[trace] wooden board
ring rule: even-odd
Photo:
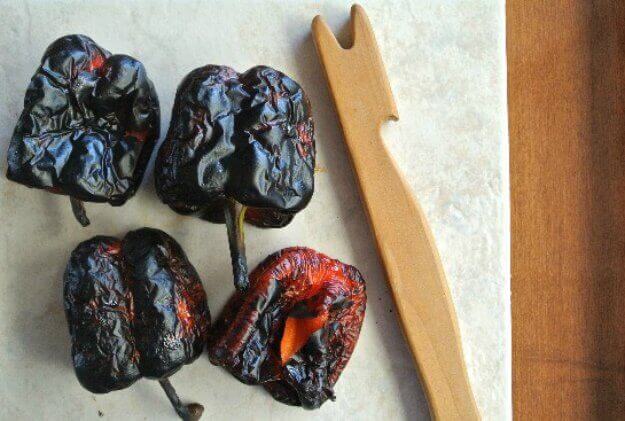
[[[587,1],[509,0],[507,4],[512,211],[512,314],[513,336],[513,401],[515,420],[563,419],[625,419],[625,37],[625,2],[613,0]]]

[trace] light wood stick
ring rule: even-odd
[[[359,185],[362,198],[392,293],[404,334],[421,375],[433,417],[440,420],[479,420],[480,416],[472,393],[463,357],[461,341],[455,311],[437,250],[424,215],[384,144],[380,132],[381,125],[390,119],[398,120],[398,114],[371,26],[362,7],[355,5],[351,11],[353,46],[347,50],[342,48],[329,28],[319,15],[312,23],[313,37],[326,74]]]

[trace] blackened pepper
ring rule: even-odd
[[[159,380],[182,419],[198,419],[203,409],[199,404],[182,405],[167,378],[184,366],[197,359],[204,349],[210,325],[210,315],[201,281],[196,271],[177,242],[164,232],[155,229],[144,228],[128,233],[122,241],[112,237],[97,236],[78,245],[71,255],[64,277],[64,305],[72,341],[72,358],[78,381],[92,393],[105,393],[127,387],[143,376]]]
[[[247,288],[247,267],[241,228],[244,220],[261,227],[281,227],[287,225],[310,201],[314,188],[315,151],[313,122],[310,104],[302,88],[293,80],[277,70],[264,66],[257,66],[241,74],[226,66],[209,65],[193,70],[181,83],[177,91],[170,128],[158,154],[155,179],[157,191],[162,201],[178,212],[184,214],[194,213],[208,221],[227,224],[237,289]]]
[[[285,249],[268,257],[250,276],[250,288],[244,292],[238,291],[228,304],[222,317],[217,321],[209,338],[209,356],[212,363],[225,367],[242,382],[249,384],[262,384],[278,401],[311,409],[320,407],[328,398],[334,399],[333,387],[347,363],[355,347],[363,321],[366,305],[365,282],[357,269],[309,249],[296,247]]]
[[[24,185],[70,196],[75,216],[83,226],[90,224],[81,201],[107,202],[115,206],[123,205],[137,190],[159,134],[160,114],[157,95],[143,65],[135,59],[126,55],[112,55],[85,35],[68,35],[53,42],[46,50],[26,92],[23,111],[18,121],[9,145],[7,178]]]

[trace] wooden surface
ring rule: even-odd
[[[351,18],[353,46],[347,51],[340,46],[326,24],[318,16],[313,23],[313,35],[338,113],[361,192],[361,196],[375,237],[405,336],[421,375],[432,414],[439,420],[479,420],[479,415],[469,383],[463,356],[455,312],[437,251],[423,213],[397,169],[380,136],[380,127],[388,119],[397,119],[397,112],[374,36],[363,8],[353,6]]]
[[[590,1],[508,0],[507,5],[510,140],[512,205],[512,315],[513,337],[513,401],[515,420],[553,420],[557,419],[602,420],[625,419],[625,99],[625,2],[613,0]]]

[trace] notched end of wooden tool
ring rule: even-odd
[[[351,8],[351,25],[352,45],[351,49],[360,51],[365,55],[369,55],[371,69],[376,72],[377,85],[380,92],[380,99],[384,100],[379,109],[383,112],[381,125],[385,121],[395,121],[399,120],[399,114],[397,108],[390,86],[381,56],[370,21],[363,7],[358,4],[354,4]]]
[[[372,28],[364,8],[358,4],[354,4],[351,9],[350,29],[351,35],[351,47],[343,48],[328,25],[321,16],[317,16],[313,19],[312,26],[313,38],[323,65],[336,101],[362,101],[363,96],[371,96],[375,98],[374,105],[369,115],[374,118],[379,126],[388,121],[395,121],[399,120],[399,115]],[[338,81],[353,81],[352,84]]]
[[[317,45],[318,49],[324,48],[325,49],[330,49],[336,52],[344,49],[340,44],[331,29],[320,14],[314,17],[312,23],[311,28],[314,35],[314,40]]]

